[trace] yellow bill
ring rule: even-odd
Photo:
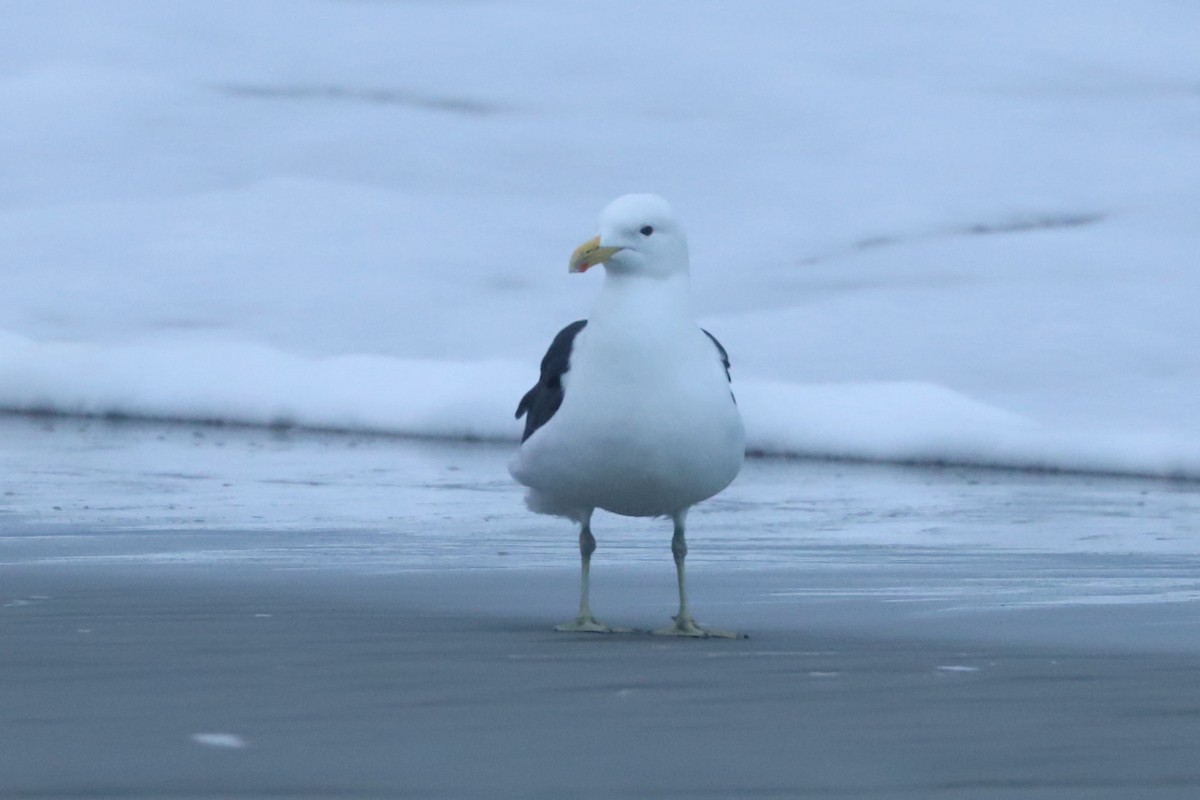
[[[582,273],[593,266],[604,263],[623,247],[609,247],[600,245],[600,237],[596,236],[581,245],[572,253],[569,265],[569,273]]]

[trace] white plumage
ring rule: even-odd
[[[678,570],[681,607],[674,627],[662,632],[696,636],[717,635],[696,626],[688,611],[683,567],[686,550],[684,527],[689,507],[722,491],[738,474],[744,454],[744,432],[730,384],[724,349],[696,323],[689,287],[687,242],[683,229],[665,201],[653,195],[627,195],[611,203],[601,215],[600,235],[581,246],[571,258],[572,273],[605,264],[604,284],[587,320],[567,327],[555,340],[543,362],[541,380],[522,400],[517,416],[528,413],[524,443],[510,463],[511,474],[529,489],[526,502],[533,511],[567,517],[580,523],[583,584],[579,618],[559,629],[611,631],[592,617],[588,602],[588,569],[594,542],[589,525],[595,507],[627,516],[671,516],[676,524],[672,547]]]

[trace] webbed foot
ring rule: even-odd
[[[581,616],[572,621],[555,626],[554,630],[561,632],[609,633],[618,633],[628,632],[632,629],[612,627],[599,622],[593,616]]]
[[[691,637],[692,638],[724,638],[739,639],[750,638],[746,635],[737,632],[708,628],[702,628],[689,616],[676,616],[674,626],[653,631],[654,635]]]

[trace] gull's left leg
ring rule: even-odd
[[[703,638],[713,637],[730,638],[744,638],[743,634],[727,631],[703,628],[697,625],[688,608],[686,587],[685,560],[687,553],[687,545],[685,535],[685,524],[687,513],[687,509],[673,515],[674,531],[672,542],[672,551],[676,567],[680,605],[678,613],[674,616],[675,626],[654,631],[657,635],[670,635]]]

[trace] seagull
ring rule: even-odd
[[[578,524],[581,559],[581,598],[578,618],[555,628],[560,631],[611,632],[618,630],[595,620],[589,605],[589,562],[596,546],[590,523],[595,509],[632,517],[670,517],[675,525],[671,545],[677,575],[679,606],[673,625],[654,633],[690,637],[739,637],[735,633],[699,627],[688,608],[685,573],[685,523],[690,507],[724,490],[738,474],[744,458],[744,428],[731,387],[729,355],[715,337],[697,325],[690,292],[688,247],[684,230],[668,203],[657,195],[633,194],[617,198],[601,212],[598,235],[578,247],[570,257],[569,273],[582,273],[599,264],[606,268],[602,287],[587,319],[570,323],[555,336],[541,363],[539,381],[521,398],[515,416],[526,418],[521,446],[508,465],[513,478],[527,487],[526,504],[534,512],[567,518]]]

